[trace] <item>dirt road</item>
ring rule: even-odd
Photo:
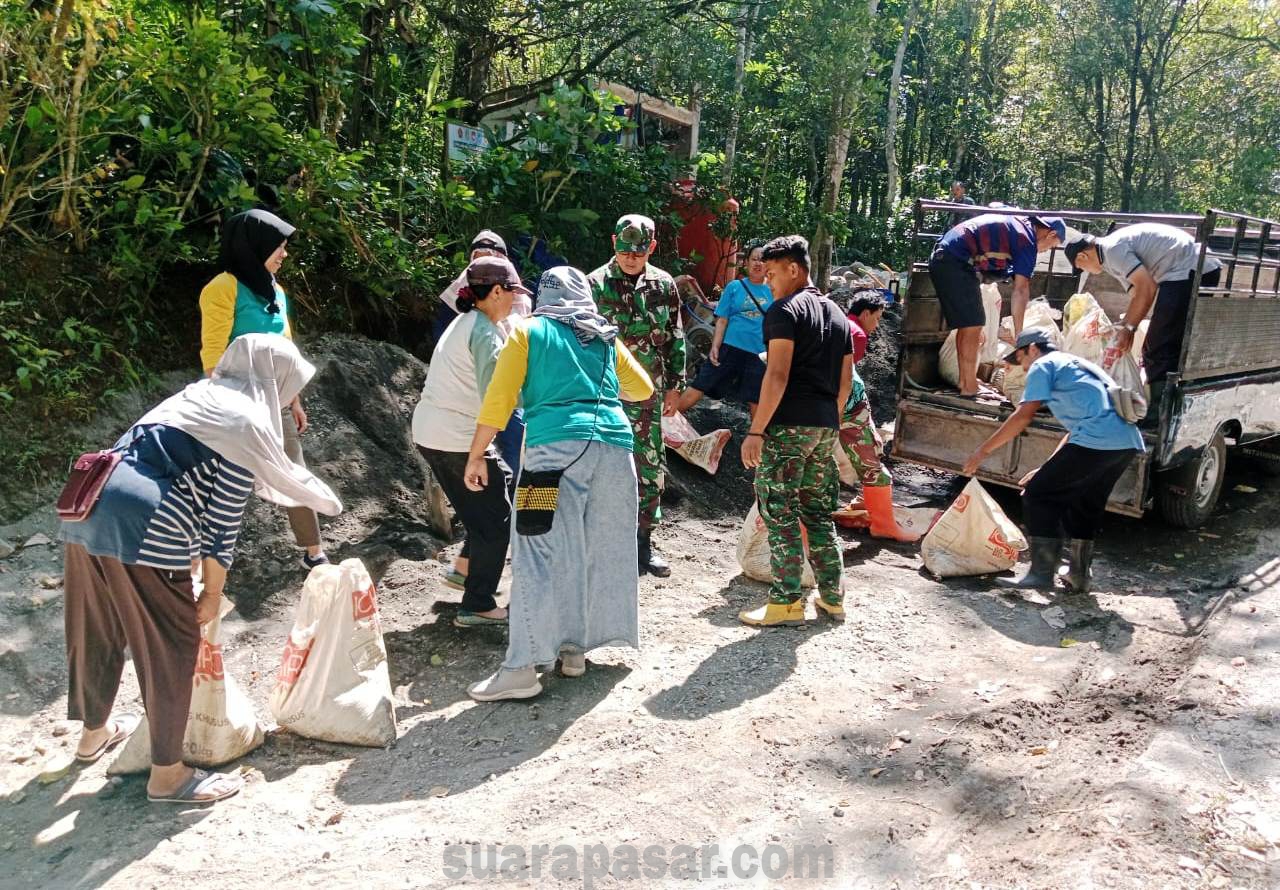
[[[1044,607],[997,596],[981,578],[939,584],[923,574],[914,546],[885,545],[845,532],[850,620],[759,632],[738,624],[736,612],[760,600],[765,587],[740,577],[733,548],[749,498],[734,445],[716,481],[683,467],[675,472],[680,501],[658,537],[675,566],[672,579],[642,581],[642,649],[595,651],[583,679],[547,678],[545,694],[532,702],[478,705],[464,691],[502,657],[503,632],[453,628],[459,594],[447,589],[424,527],[401,525],[377,541],[380,603],[399,707],[399,739],[391,749],[353,749],[276,734],[244,761],[251,779],[243,796],[205,812],[148,806],[142,780],[108,781],[103,763],[41,786],[41,768],[70,756],[78,726],[65,723],[58,553],[37,542],[0,563],[0,887],[109,887],[436,886],[488,882],[486,864],[507,865],[524,886],[672,885],[671,863],[691,862],[677,844],[696,848],[695,872],[713,887],[776,884],[731,856],[740,847],[789,855],[785,881],[801,886],[918,887],[1273,887],[1280,883],[1280,747],[1274,693],[1280,682],[1276,627],[1280,611],[1280,487],[1241,474],[1230,477],[1220,515],[1205,535],[1112,517],[1100,543],[1096,599],[1062,605],[1061,628]],[[263,714],[301,577],[293,570],[267,595],[239,589],[248,616],[230,619],[226,664]],[[948,480],[902,471],[902,502],[943,503]],[[661,849],[663,872],[629,881],[626,847]],[[11,543],[56,531],[47,512],[0,530]],[[533,865],[537,844],[577,850],[573,872],[564,850]],[[584,879],[600,861],[600,843],[616,875]],[[120,706],[139,707],[130,668]],[[819,877],[797,876],[798,861],[817,864]],[[347,540],[338,555],[365,552]]]

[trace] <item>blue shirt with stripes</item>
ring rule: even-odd
[[[173,571],[190,571],[194,559],[211,558],[229,568],[246,502],[252,490],[253,478],[250,472],[224,458],[183,431],[162,424],[131,428],[115,445],[124,452],[90,516],[81,522],[62,523],[63,540],[82,545],[92,555],[111,557],[125,563]]]

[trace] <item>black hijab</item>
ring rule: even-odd
[[[297,230],[294,226],[265,210],[255,209],[235,214],[223,225],[219,262],[220,269],[232,275],[263,300],[272,315],[280,311],[275,292],[273,277],[263,263]]]

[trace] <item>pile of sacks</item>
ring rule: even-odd
[[[1051,307],[1045,297],[1030,301],[1024,319],[1024,330],[1043,330],[1056,348],[1111,370],[1119,356],[1109,348],[1114,325],[1105,311],[1090,292],[1075,293],[1060,311]],[[980,340],[980,375],[1011,401],[1018,402],[1025,387],[1025,372],[1015,366],[1002,365],[1000,360],[1011,348],[1014,341],[1012,316],[1001,317],[1001,297],[996,284],[983,284],[981,290],[987,317]],[[951,331],[939,352],[939,375],[954,387],[958,385],[958,364],[955,342],[956,332]],[[1130,354],[1139,364],[1148,325],[1144,319],[1135,334]]]

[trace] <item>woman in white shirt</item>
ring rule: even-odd
[[[493,448],[487,452],[488,482],[481,491],[469,491],[463,480],[468,454],[482,402],[509,330],[507,323],[514,302],[529,295],[513,265],[504,257],[480,257],[467,266],[467,288],[457,296],[458,315],[436,344],[419,404],[415,410],[412,427],[414,441],[465,528],[467,537],[462,556],[468,560],[462,604],[454,624],[461,627],[506,623],[507,610],[498,606],[495,597],[504,565],[510,537],[510,469]]]

